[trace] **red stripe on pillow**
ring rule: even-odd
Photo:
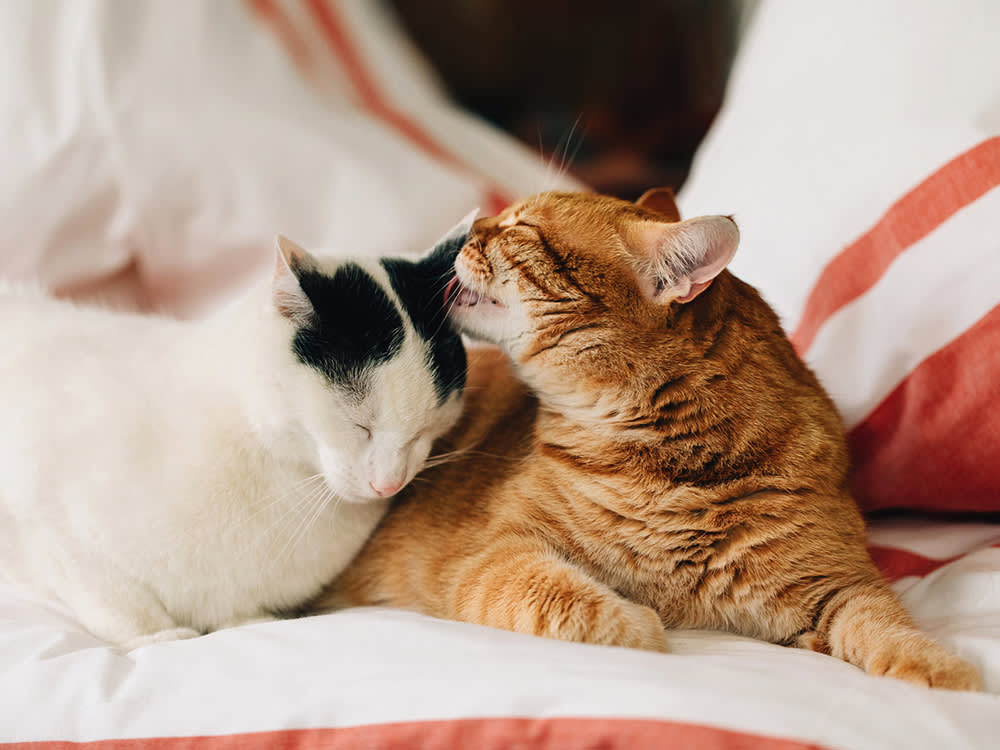
[[[994,137],[983,142],[949,162],[894,204],[874,227],[830,261],[821,273],[806,302],[800,321],[791,338],[799,353],[803,354],[808,350],[821,326],[838,310],[870,289],[886,271],[895,258],[960,210],[1000,184],[1000,137]]]
[[[336,6],[321,0],[306,0],[308,7],[327,41],[332,52],[339,61],[353,84],[363,106],[429,155],[447,165],[470,174],[473,170],[444,148],[425,132],[416,122],[391,106],[379,91],[374,78],[370,75],[363,62],[362,56],[354,45]],[[488,210],[496,214],[512,201],[502,190],[493,185],[488,185],[485,197]]]
[[[882,574],[888,581],[893,582],[905,577],[923,577],[955,561],[965,557],[965,553],[942,559],[931,558],[905,549],[875,545],[868,545],[868,552]],[[996,543],[982,548],[1000,548],[1000,543]]]
[[[294,25],[282,11],[275,0],[244,0],[244,4],[248,7],[252,14],[273,31],[287,51],[295,65],[308,75],[315,74],[313,63],[308,46],[299,35]]]
[[[912,576],[923,577],[963,556],[959,555],[944,559],[934,559],[904,549],[874,545],[868,545],[868,551],[879,570],[888,581],[893,582],[904,577]]]
[[[1000,304],[960,336],[922,362],[864,421],[848,433],[854,469],[854,493],[864,509],[906,508],[942,512],[1000,512],[1000,409],[986,407],[1000,405]]]
[[[689,724],[653,720],[573,718],[544,719],[494,718],[383,724],[337,729],[286,730],[273,732],[216,736],[106,740],[83,743],[59,741],[29,742],[0,746],[36,750],[227,750],[351,750],[357,748],[378,748],[382,750],[416,750],[420,748],[439,750],[564,750],[568,748],[601,748],[605,750],[661,750],[673,747],[706,750],[821,750],[821,746],[804,741],[766,737],[760,735]]]

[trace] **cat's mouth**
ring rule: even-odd
[[[498,308],[506,307],[498,300],[464,285],[456,275],[446,286],[444,294],[444,302],[446,307],[456,308],[472,308],[482,304],[494,306]]]

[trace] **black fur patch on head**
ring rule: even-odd
[[[370,369],[393,358],[401,349],[405,335],[402,318],[396,306],[375,280],[357,264],[349,263],[342,266],[332,276],[308,267],[294,268],[300,286],[312,305],[314,312],[309,324],[299,329],[293,340],[293,350],[300,361],[316,369],[334,384],[353,391],[363,392],[366,386],[365,375]]]
[[[451,326],[446,317],[444,294],[446,286],[454,275],[453,266],[464,242],[465,237],[455,237],[439,243],[428,256],[418,261],[399,259],[384,259],[380,262],[387,272],[393,287],[419,336],[429,342],[430,363],[439,403],[443,403],[452,392],[464,388],[466,375],[466,355],[460,336]]]

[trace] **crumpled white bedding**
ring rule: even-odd
[[[324,747],[352,728],[365,727],[373,747],[402,747],[392,724],[425,726],[425,732],[405,735],[414,747],[472,747],[437,734],[437,722],[478,722],[479,747],[588,747],[666,747],[692,724],[707,733],[699,736],[709,747],[767,748],[777,737],[804,746],[857,748],[994,748],[1000,713],[1000,525],[901,521],[880,521],[871,528],[871,541],[892,550],[912,569],[925,569],[964,551],[960,558],[921,576],[905,576],[893,584],[924,629],[982,667],[991,696],[922,689],[895,680],[874,678],[835,658],[723,634],[691,631],[671,633],[672,653],[666,655],[558,642],[386,609],[368,608],[220,631],[194,640],[154,645],[124,654],[83,631],[63,608],[0,588],[0,740],[91,740],[112,738],[199,737],[209,747],[222,746],[219,737],[265,733],[276,746]],[[538,727],[580,718],[601,719],[592,725],[582,721],[568,746]],[[637,719],[645,733],[634,734]],[[537,719],[526,729],[523,718]]]
[[[202,314],[268,267],[270,238],[279,230],[306,244],[378,253],[419,250],[475,204],[494,211],[504,199],[557,185],[572,185],[493,130],[452,108],[377,4],[362,1],[207,2],[6,0],[0,3],[0,128],[6,142],[0,179],[0,276],[36,280],[63,293],[186,315]],[[0,745],[62,749],[83,741],[96,748],[328,748],[332,747],[539,748],[995,748],[1000,731],[1000,524],[894,519],[872,524],[872,551],[923,628],[983,668],[988,694],[935,692],[867,675],[836,659],[716,633],[672,633],[670,655],[562,643],[387,610],[369,609],[242,627],[123,653],[87,634],[61,606],[0,586]],[[261,22],[263,8],[290,22],[298,41]]]

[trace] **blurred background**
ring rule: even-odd
[[[506,0],[386,0],[457,101],[569,170],[595,190],[633,200],[651,185],[668,185],[679,189],[687,174],[694,151],[718,111],[740,31],[757,3],[744,0]]]
[[[737,45],[758,3],[739,0],[335,0],[0,0],[0,127],[6,151],[0,195],[0,276],[39,284],[62,296],[189,317],[204,314],[267,272],[274,232],[282,232],[308,248],[388,256],[421,251],[473,206],[494,214],[516,199],[543,189],[587,187],[633,200],[650,186],[683,186],[696,148],[719,111]]]

